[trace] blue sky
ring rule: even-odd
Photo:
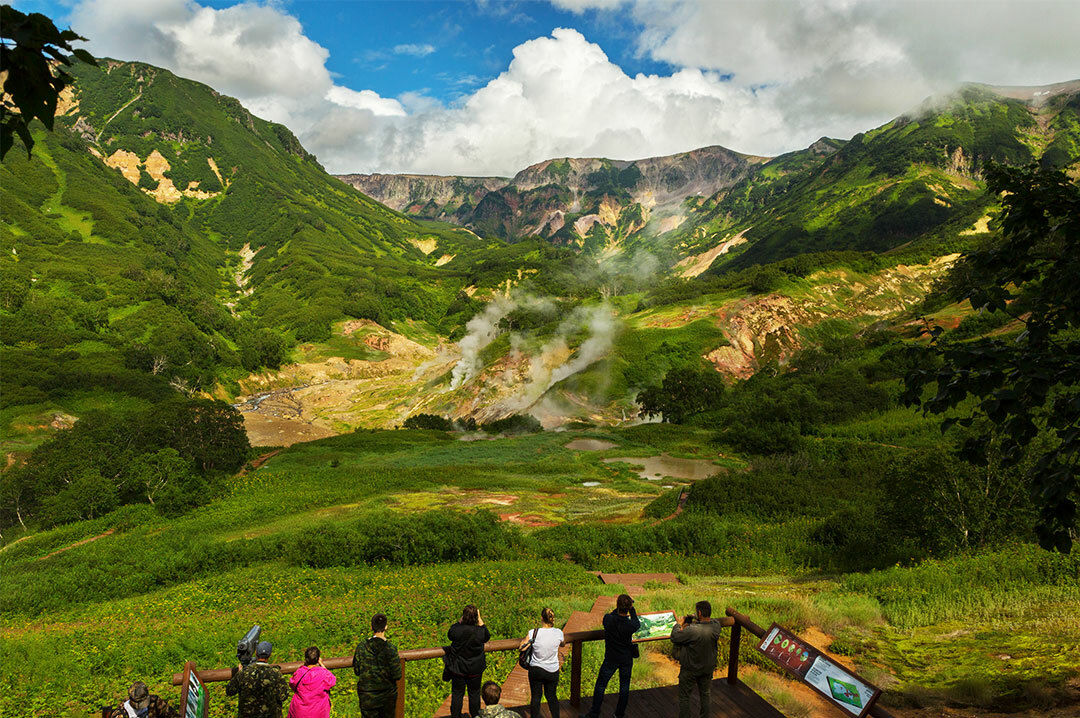
[[[772,155],[803,148],[823,136],[846,138],[877,126],[971,80],[992,84],[1039,85],[1076,79],[1080,72],[1080,3],[1076,0],[979,0],[977,13],[971,0],[529,0],[340,1],[331,0],[21,0],[18,8],[45,12],[89,38],[88,49],[96,55],[155,64],[237,98],[256,115],[287,125],[330,171],[510,175],[534,163],[562,156],[635,159],[718,145],[749,154]]]
[[[450,104],[500,74],[511,61],[514,48],[527,40],[547,35],[557,27],[576,27],[629,74],[671,74],[672,64],[652,59],[637,49],[640,27],[629,12],[601,12],[590,10],[576,14],[543,1],[409,0],[294,0],[273,3],[299,20],[306,35],[330,51],[327,67],[342,85],[356,89],[370,89],[385,97],[396,97],[406,92],[419,93]],[[70,24],[70,2],[32,0],[14,3],[22,10],[42,12],[66,25]],[[239,4],[233,0],[201,0],[200,5],[221,9]]]

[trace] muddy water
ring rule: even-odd
[[[601,451],[610,449],[616,447],[616,443],[608,441],[596,439],[576,439],[566,444],[565,448],[581,451]]]
[[[655,481],[665,478],[692,480],[701,480],[718,473],[722,469],[710,461],[698,459],[687,459],[672,457],[666,454],[654,457],[620,457],[603,459],[604,463],[610,463],[619,462],[628,463],[641,468],[636,471],[641,478]]]

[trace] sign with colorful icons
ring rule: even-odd
[[[813,688],[832,704],[849,716],[860,718],[866,714],[882,691],[782,627],[774,623],[757,648],[774,662]]]

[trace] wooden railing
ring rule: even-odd
[[[767,630],[759,626],[748,617],[728,606],[725,611],[726,615],[735,621],[731,633],[728,673],[729,684],[737,682],[739,659],[739,648],[742,629],[746,630],[759,639],[764,639]],[[875,700],[868,711],[868,715],[878,718],[896,718]]]
[[[764,638],[766,631],[745,615],[728,606],[725,616],[712,619],[725,627],[731,627],[730,649],[728,663],[727,681],[732,684],[738,683],[739,655],[742,630],[746,630],[758,639]],[[584,642],[603,640],[604,630],[592,630],[565,633],[564,639],[571,647],[570,669],[571,681],[570,703],[577,711],[581,703],[582,654]],[[405,666],[409,662],[438,659],[445,655],[445,647],[399,650],[402,676],[397,685],[396,718],[403,718],[405,707]],[[236,668],[199,670],[198,675],[202,683],[229,681]],[[518,651],[521,638],[488,641],[484,647],[485,653],[512,651]],[[352,656],[323,659],[324,666],[331,670],[349,668],[352,664]],[[875,702],[867,714],[876,718],[895,718],[890,712]],[[279,666],[283,674],[291,674],[304,664],[300,662],[271,664]],[[173,676],[172,685],[180,685],[184,674],[178,673]],[[668,640],[668,636],[661,636],[647,641]]]
[[[582,653],[584,642],[603,640],[605,631],[599,629],[566,633],[563,639],[571,646],[570,667],[571,683],[570,704],[579,710],[581,702]],[[445,654],[445,647],[399,650],[403,678],[398,681],[396,714],[397,718],[404,718],[405,664],[409,662],[442,658]],[[199,670],[198,675],[202,683],[229,681],[236,668]],[[521,642],[520,638],[488,641],[484,646],[484,653],[512,651],[518,651]],[[352,656],[323,659],[325,668],[332,670],[352,667]],[[278,666],[283,674],[291,674],[305,664],[301,662],[271,664]],[[723,626],[735,626],[735,620],[729,617],[714,618]],[[184,674],[176,673],[172,680],[173,685],[180,685]],[[649,641],[668,640],[667,635],[644,640]]]

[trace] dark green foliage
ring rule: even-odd
[[[0,526],[6,527],[33,519],[49,525],[99,516],[120,504],[142,502],[159,503],[162,513],[179,513],[210,498],[208,478],[237,470],[247,459],[250,449],[240,413],[226,403],[202,399],[176,399],[152,405],[150,409],[126,415],[117,413],[91,413],[81,418],[72,428],[61,431],[33,451],[24,466],[13,467],[0,476],[0,498]]]
[[[481,424],[480,428],[487,433],[512,435],[516,434],[535,433],[543,430],[541,423],[534,416],[523,414],[515,414],[505,418]]]
[[[59,31],[50,19],[39,13],[25,14],[6,4],[0,7],[0,70],[5,74],[3,100],[0,104],[0,160],[4,157],[12,146],[14,135],[18,134],[29,154],[35,142],[28,127],[34,119],[39,119],[50,131],[53,127],[59,95],[74,80],[63,68],[71,67],[73,58],[95,66],[96,60],[85,50],[72,48],[69,42],[86,39],[71,30]]]
[[[946,412],[974,397],[976,407],[967,417],[946,419],[970,427],[976,417],[987,417],[997,430],[968,439],[964,455],[977,464],[987,464],[995,435],[1000,441],[1000,457],[1005,466],[1019,465],[1037,438],[1048,433],[1054,440],[1034,450],[1039,459],[1031,468],[1032,487],[1040,513],[1037,529],[1041,545],[1068,553],[1076,530],[1080,447],[1080,361],[1080,282],[1080,188],[1063,173],[1055,170],[995,167],[988,172],[990,189],[1003,194],[1002,236],[967,254],[955,269],[957,285],[964,288],[972,307],[1014,316],[1025,324],[1025,331],[1014,341],[983,339],[966,343],[940,343],[941,329],[935,327],[929,352],[942,359],[940,370],[919,369],[907,376],[906,400],[936,414]],[[924,389],[936,384],[936,394],[924,400]],[[1019,306],[1026,310],[1026,317],[1017,316]]]
[[[706,369],[676,368],[666,374],[660,386],[647,389],[638,394],[638,402],[645,414],[661,414],[664,420],[673,423],[682,423],[684,418],[718,408],[721,404],[725,390],[724,377],[716,370]]]
[[[421,413],[408,417],[403,424],[403,428],[408,429],[425,429],[443,431],[451,431],[453,428],[453,423],[448,419],[441,416]]]
[[[647,505],[642,512],[644,516],[654,518],[666,518],[674,513],[678,506],[678,501],[682,492],[682,488],[674,488],[666,491]]]
[[[369,515],[349,523],[337,522],[314,527],[295,536],[286,549],[290,562],[297,565],[319,568],[384,563],[399,565],[414,565],[485,559],[490,560],[508,557],[521,540],[520,534],[488,510],[468,513],[448,511],[432,512],[411,516],[385,512]]]

